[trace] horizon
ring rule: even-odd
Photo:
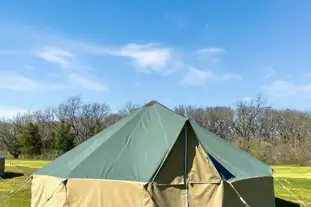
[[[241,100],[238,100],[228,105],[203,105],[205,104],[197,105],[186,105],[182,103],[177,103],[174,105],[169,105],[163,104],[163,103],[156,100],[150,99],[152,100],[142,103],[137,103],[130,101],[128,101],[120,105],[114,106],[112,106],[105,102],[85,102],[82,97],[78,97],[82,100],[82,104],[107,104],[109,107],[108,113],[111,114],[117,114],[129,103],[134,105],[131,106],[140,108],[148,105],[149,106],[154,105],[152,104],[157,103],[171,110],[177,109],[180,106],[188,107],[188,106],[196,108],[196,109],[210,107],[210,108],[217,107],[223,107],[230,108],[234,110],[235,104],[238,103],[242,102],[246,104],[256,104],[256,99],[249,99],[249,98]],[[55,106],[50,106],[46,108],[40,108],[33,110],[23,110],[21,109],[20,111],[16,113],[12,113],[0,110],[0,114],[2,114],[0,118],[8,119],[13,119],[17,116],[21,116],[34,113],[38,111],[43,110],[43,111],[48,108],[54,108],[60,106],[58,105],[53,105]],[[274,107],[264,100],[264,97],[261,97],[263,102],[262,103],[262,107],[272,107],[273,110],[298,110],[295,108],[289,108],[291,107],[282,108]],[[72,96],[60,103],[61,104],[66,103],[66,101],[77,96]],[[299,110],[298,108],[299,111],[304,112],[310,112],[311,110],[311,109],[303,110]],[[257,94],[260,95],[262,94]]]

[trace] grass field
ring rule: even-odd
[[[6,160],[6,174],[3,181],[0,181],[0,207],[17,207],[30,206],[30,183],[26,184],[22,189],[15,194],[3,204],[2,203],[6,196],[9,192],[20,187],[32,173],[43,166],[49,162],[47,161],[25,160]],[[281,182],[287,188],[291,191],[298,195],[299,198],[309,204],[308,206],[311,206],[311,167],[280,166],[272,166],[275,171],[275,178]],[[285,190],[283,189],[277,181],[275,181],[275,188],[276,196],[290,201],[297,202],[297,200]],[[307,195],[310,198],[306,198]]]

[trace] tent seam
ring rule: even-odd
[[[175,139],[175,140],[171,145],[164,156],[163,159],[160,164],[154,175],[151,179],[151,183],[153,183],[159,172],[167,158],[169,154],[177,140],[183,128],[184,128],[187,121],[187,119],[186,119],[179,133]]]
[[[33,177],[44,177],[48,178],[49,177],[51,178],[60,179],[64,181],[66,180],[70,181],[71,180],[85,180],[96,181],[100,181],[117,182],[132,183],[141,184],[145,184],[149,182],[129,181],[131,180],[122,180],[106,179],[89,178],[77,178],[73,177],[69,178],[64,178],[52,176],[46,175],[36,175]]]
[[[145,115],[148,111],[148,109],[146,109],[144,113],[143,112],[142,116],[136,125],[134,129],[129,138],[128,138],[126,143],[118,155],[113,166],[111,167],[106,176],[108,176],[115,167],[120,157],[124,151],[125,149],[128,145],[133,137],[133,136],[137,129],[140,124],[145,116]],[[102,178],[102,175],[101,176]]]
[[[240,153],[242,153],[253,161],[258,163],[259,164],[260,162],[260,168],[271,168],[270,166],[262,161],[255,158],[248,153],[233,145],[233,148],[239,152]],[[218,137],[214,134],[209,131],[205,128],[198,125],[200,124],[197,123],[192,121],[192,123],[199,126],[199,128],[205,131],[215,137],[220,138]],[[221,142],[227,145],[232,145],[232,144],[228,142],[223,139],[220,139],[220,143]]]
[[[111,135],[109,138],[100,144],[95,145],[95,147],[92,153],[90,153],[87,157],[86,155],[86,159],[88,157],[97,149],[104,143],[108,141],[118,130],[116,131],[112,134]],[[134,114],[133,113],[132,117],[128,117],[129,119],[125,122],[121,128],[122,128],[128,124],[138,113],[139,115],[139,110]],[[69,171],[66,177],[70,177],[68,176],[80,165],[77,165],[77,166]],[[61,167],[55,170],[56,171],[51,171],[51,173],[46,174],[49,175],[50,177],[50,175],[55,173],[59,171],[62,167],[61,165]],[[79,153],[79,156],[89,150],[90,150],[91,147],[87,147],[83,152]],[[67,164],[72,163],[74,159],[67,163]],[[83,160],[78,163],[80,164],[85,160]],[[77,159],[78,155],[77,157],[74,158]],[[94,145],[94,143],[91,144]]]
[[[158,119],[158,120],[161,126],[165,139],[167,146],[169,146],[167,137],[166,132],[164,129],[164,127],[161,120],[160,116],[157,109],[156,105],[154,105],[156,112],[158,116],[157,115]]]
[[[207,146],[206,147],[208,150],[209,151],[214,153],[215,155],[216,156],[225,162],[239,171],[243,174],[248,176],[252,176],[247,173],[243,171],[231,164],[223,158],[220,156]],[[194,131],[197,136],[197,133],[195,131],[194,129]],[[202,146],[204,146],[203,144]],[[230,173],[232,173],[231,171]]]
[[[241,181],[246,180],[260,178],[275,178],[272,176],[264,175],[266,176],[253,176],[245,178],[230,179],[225,182],[229,182],[232,183]]]
[[[209,162],[208,164],[211,165],[212,165],[212,166],[219,176],[220,179],[223,180],[222,176],[215,166],[211,159],[210,159],[208,155],[208,154],[210,154],[205,151],[203,146],[200,140],[198,139],[196,134],[193,128],[191,129],[194,131],[196,139],[203,151],[204,155]]]

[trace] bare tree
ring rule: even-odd
[[[80,142],[85,140],[92,136],[96,133],[96,128],[100,128],[103,126],[105,117],[109,114],[109,110],[110,110],[109,106],[106,104],[102,104],[95,103],[91,104],[85,104],[81,106],[81,117],[79,117],[79,121],[80,121],[79,127],[80,133],[78,137]]]
[[[59,129],[60,122],[57,119],[56,112],[55,114],[55,109],[51,108],[46,108],[48,109],[40,110],[33,112],[34,122],[35,123],[37,124],[39,128],[39,132],[42,139],[43,144],[43,148],[49,150],[49,149],[53,149],[55,140],[55,134]]]
[[[124,107],[119,110],[118,113],[120,115],[124,117],[125,116],[131,115],[132,114],[137,111],[140,107],[140,105],[134,104],[131,102],[127,102]]]
[[[232,137],[232,133],[233,111],[228,107],[207,107],[205,108],[198,108],[192,112],[192,116],[195,121],[201,126],[207,129],[213,133],[225,139],[231,139]]]
[[[106,128],[114,124],[123,118],[124,117],[119,114],[115,113],[116,114],[108,114],[105,118],[103,122],[103,127]]]
[[[6,149],[10,154],[16,158],[21,154],[21,146],[19,138],[19,132],[15,124],[12,120],[8,120],[3,118],[0,122],[0,140],[4,145]]]
[[[192,119],[193,117],[194,112],[199,108],[193,107],[195,106],[185,105],[178,105],[178,106],[174,108],[174,112],[182,116]]]
[[[108,115],[110,108],[106,103],[100,104],[96,103],[90,104],[84,104],[80,97],[72,97],[58,107],[55,111],[56,116],[57,120],[62,121],[70,125],[75,133],[76,139],[76,145],[84,141],[94,134],[95,128],[98,126],[102,126],[104,122],[105,117]]]
[[[249,150],[250,146],[250,142],[251,138],[253,138],[258,134],[258,130],[260,127],[260,120],[263,116],[266,109],[265,103],[261,94],[258,94],[256,100],[246,101],[240,101],[236,103],[234,107],[235,111],[233,126],[236,134],[241,137],[245,139],[247,143],[247,149]]]

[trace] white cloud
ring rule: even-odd
[[[216,79],[219,80],[223,80],[223,81],[235,79],[241,80],[242,78],[240,74],[231,73],[227,73],[223,75],[222,75],[218,78]]]
[[[144,45],[132,44],[128,44],[122,48],[118,51],[117,52],[119,55],[132,58],[133,63],[138,67],[147,69],[150,68],[154,70],[157,70],[157,68],[162,68],[168,65],[169,62],[171,57],[171,49],[169,48],[163,48],[155,46],[151,44]]]
[[[218,75],[214,73],[211,71],[198,69],[190,66],[188,66],[188,72],[184,79],[182,81],[183,84],[188,85],[197,85],[204,86],[207,81],[226,81],[234,79],[242,79],[241,75],[232,73],[226,73],[222,75]]]
[[[132,44],[127,44],[121,47],[116,49],[106,48],[92,48],[91,50],[92,52],[107,55],[126,57],[131,59],[131,63],[138,71],[142,72],[146,72],[148,73],[152,71],[157,72],[161,72],[166,69],[173,64],[173,48],[162,47],[156,44],[136,44],[130,43]]]
[[[196,86],[203,86],[207,80],[212,78],[213,76],[213,75],[210,71],[206,71],[195,68],[189,68],[188,72],[186,76],[182,81],[185,85]]]
[[[103,91],[107,90],[106,86],[93,79],[87,77],[79,74],[69,74],[69,78],[72,84],[73,84],[81,88],[87,89],[93,91]]]
[[[268,79],[275,75],[276,71],[270,66],[265,66],[263,70],[265,71],[264,79]]]
[[[65,68],[69,68],[72,63],[73,63],[74,55],[71,53],[60,48],[52,46],[47,46],[49,47],[44,47],[42,51],[38,52],[38,56],[47,61],[50,62],[58,64],[60,67]]]
[[[296,83],[283,80],[276,80],[271,83],[272,84],[262,86],[263,89],[272,95],[285,96],[306,95],[311,94],[311,83],[302,84],[298,84]]]
[[[79,62],[78,57],[74,54],[62,48],[53,46],[48,46],[50,47],[45,47],[38,53],[41,58],[48,62],[55,63],[65,70],[65,74],[71,83],[67,84],[76,88],[81,88],[93,91],[102,91],[107,90],[106,86],[100,83],[94,78],[95,74],[92,74],[97,71],[92,67]]]
[[[176,20],[177,24],[177,25],[178,28],[182,28],[186,26],[186,21],[184,17],[182,16],[178,16]]]
[[[197,53],[200,54],[206,53],[215,54],[220,54],[225,52],[225,49],[224,48],[212,47],[210,48],[203,48],[198,50]]]
[[[239,79],[239,75],[233,74],[215,75],[210,71],[196,69],[207,66],[200,63],[199,59],[211,62],[217,62],[220,55],[226,52],[225,48],[217,47],[207,47],[192,51],[182,51],[168,46],[152,43],[143,44],[131,43],[123,45],[107,46],[103,46],[81,41],[78,41],[48,34],[44,34],[40,31],[30,27],[27,32],[31,40],[28,46],[38,45],[43,47],[37,49],[35,55],[43,60],[56,65],[63,69],[61,76],[70,82],[66,85],[69,87],[75,86],[75,88],[79,86],[78,82],[81,81],[80,87],[101,91],[106,89],[105,85],[92,78],[96,77],[97,71],[91,66],[92,62],[84,62],[85,59],[91,60],[90,56],[99,55],[122,57],[132,65],[139,72],[151,73],[153,72],[165,75],[170,74],[178,70],[182,70],[187,73],[184,82],[190,85],[200,85],[210,79],[215,80],[224,80]],[[185,19],[181,16],[176,17],[176,22],[179,27],[184,26]],[[34,89],[39,84],[33,84]],[[24,67],[29,69],[32,68],[25,65]],[[45,78],[50,78],[52,77],[44,75]],[[198,83],[195,83],[194,79],[198,80]],[[192,67],[192,71],[187,69]],[[19,27],[15,29],[19,31]],[[41,60],[38,64],[42,64]]]
[[[100,83],[94,78],[93,78],[88,75],[77,74],[73,73],[69,73],[68,76],[70,83],[64,84],[59,84],[44,82],[39,82],[25,76],[15,73],[2,73],[0,76],[0,89],[2,89],[20,92],[32,91],[43,90],[51,90],[68,89],[73,87],[86,89],[92,91],[103,91],[107,90],[106,86]]]
[[[196,51],[197,58],[202,61],[206,61],[215,62],[213,63],[218,62],[219,59],[218,56],[227,51],[223,48],[216,47],[212,47],[210,48],[203,48]]]
[[[64,86],[55,84],[45,84],[39,83],[25,76],[15,73],[1,73],[0,76],[0,89],[5,89],[15,91],[30,91],[42,89],[48,89],[53,90],[57,89],[64,88]]]
[[[23,65],[23,69],[24,68],[28,70],[34,70],[36,68],[34,66],[30,65]]]
[[[0,55],[3,56],[7,56],[14,55],[12,56],[19,55],[25,55],[30,54],[29,51],[17,50],[0,50]]]
[[[254,99],[253,97],[245,97],[244,96],[243,101],[250,101]]]
[[[14,74],[3,75],[3,73],[0,77],[0,89],[7,89],[17,91],[25,91],[34,90],[38,89],[39,85],[37,83],[30,79],[26,77],[16,74],[12,75]]]
[[[173,23],[174,24],[175,24],[178,29],[180,29],[186,26],[187,22],[185,17],[183,15],[171,13],[166,13],[165,16],[166,20]]]
[[[7,107],[3,106],[1,107],[0,105],[0,118],[12,118],[17,115],[19,114],[23,114],[28,112],[28,110],[24,109],[25,108],[11,107]]]

